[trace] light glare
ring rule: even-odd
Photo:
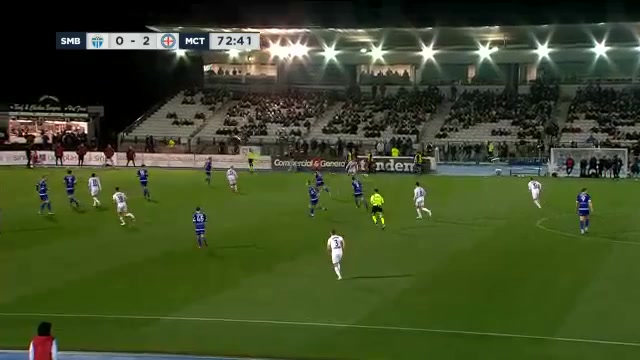
[[[335,61],[338,54],[338,52],[335,48],[335,44],[331,46],[330,47],[325,45],[323,48],[324,50],[322,54],[326,61],[328,62],[333,60]]]
[[[271,42],[269,47],[268,49],[272,57],[277,57],[281,59],[286,59],[289,55],[289,50],[286,46],[282,46],[278,43],[275,43]]]
[[[434,58],[434,56],[436,52],[433,48],[433,45],[428,46],[424,45],[422,45],[421,56],[422,56],[424,61],[426,61]]]
[[[227,51],[229,58],[233,59],[238,57],[240,53],[239,50],[235,49],[231,49]]]
[[[361,48],[360,51],[360,53],[364,54],[365,53],[368,51],[364,48]]]
[[[546,43],[544,44],[540,44],[537,49],[536,52],[538,54],[539,58],[547,58],[549,55],[550,51],[551,51]]]
[[[596,43],[593,49],[597,57],[604,56],[605,56],[609,48],[605,45],[605,41],[600,42],[602,43]]]
[[[480,46],[479,50],[477,51],[479,55],[481,60],[483,60],[490,57],[494,52],[498,51],[498,48],[496,47],[491,48],[489,44],[485,45],[487,46]]]
[[[184,57],[186,54],[186,50],[181,49],[177,49],[176,51],[175,49],[175,53],[176,57]]]
[[[292,57],[296,57],[300,58],[305,56],[307,55],[309,50],[307,46],[298,42],[289,46],[288,51],[288,55]]]
[[[382,50],[382,46],[377,47],[373,46],[372,45],[370,56],[371,54],[372,59],[374,62],[378,60],[383,60],[383,57],[386,52]]]

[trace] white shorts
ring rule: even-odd
[[[231,176],[230,176],[227,178],[230,186],[232,186],[236,185],[236,178]]]
[[[100,191],[100,190],[101,189],[97,188],[92,187],[91,189],[90,187],[90,193],[92,197],[94,197],[98,195]]]
[[[531,194],[533,200],[538,200],[539,198],[540,191],[538,190],[533,190],[532,189]]]
[[[418,197],[415,201],[415,206],[418,207],[424,207],[424,197]]]
[[[128,212],[127,205],[126,203],[121,203],[117,204],[117,212],[120,213],[124,213]]]
[[[331,254],[332,262],[334,264],[340,263],[342,258],[343,253],[342,250],[333,250]]]
[[[356,175],[357,173],[357,169],[356,167],[352,167],[348,169],[348,174],[351,175]]]

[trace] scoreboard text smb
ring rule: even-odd
[[[213,33],[96,33],[74,32],[56,32],[56,49],[61,50],[197,50],[201,51],[214,50],[237,50],[241,51],[260,50],[261,46],[259,32],[245,32],[233,33],[229,32]]]

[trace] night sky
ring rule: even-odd
[[[0,82],[0,103],[33,102],[43,94],[58,96],[65,104],[82,105],[101,104],[105,106],[107,120],[113,130],[118,131],[138,117],[155,102],[188,84],[186,64],[175,65],[175,56],[161,52],[94,51],[55,51],[55,31],[132,32],[146,32],[145,25],[160,24],[226,26],[241,25],[252,26],[326,26],[339,27],[471,25],[513,25],[621,21],[640,21],[640,1],[486,1],[390,1],[316,1],[294,2],[223,0],[191,3],[179,1],[145,3],[133,1],[126,2],[82,2],[82,8],[70,2],[59,1],[38,5],[33,2],[17,2],[10,5],[15,8],[3,16],[5,35],[10,32],[17,35],[1,51],[4,68]]]

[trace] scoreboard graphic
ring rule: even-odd
[[[105,33],[65,32],[56,32],[56,49],[61,50],[188,50],[206,51],[211,50],[237,50],[241,51],[260,50],[261,46],[260,32],[222,33]]]

